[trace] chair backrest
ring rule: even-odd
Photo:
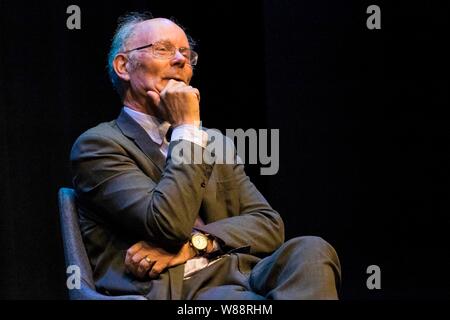
[[[66,265],[66,267],[73,266],[79,267],[81,279],[81,287],[86,286],[95,290],[94,279],[93,281],[92,270],[89,261],[82,238],[79,226],[78,217],[78,213],[75,200],[75,191],[70,188],[60,188],[58,196],[61,228]],[[74,293],[76,296],[78,290],[69,290],[69,294],[70,298],[77,298],[72,296]]]
[[[63,243],[66,267],[73,266],[77,266],[80,270],[80,289],[73,289],[69,290],[69,298],[73,300],[86,300],[90,299],[107,300],[146,300],[146,297],[141,295],[131,295],[111,296],[105,295],[96,291],[95,284],[93,278],[92,270],[81,235],[75,198],[75,191],[70,188],[60,188],[58,195],[58,200]]]

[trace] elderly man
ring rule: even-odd
[[[172,151],[180,147],[186,152],[208,154],[208,133],[200,127],[199,90],[189,85],[198,56],[192,49],[192,43],[181,27],[170,20],[133,13],[122,18],[113,40],[109,57],[109,71],[112,82],[121,97],[124,107],[116,121],[101,124],[83,133],[75,142],[71,154],[71,162],[80,215],[80,224],[84,240],[93,269],[97,290],[109,295],[130,294],[142,294],[151,299],[336,299],[340,272],[339,262],[334,249],[319,237],[299,237],[284,243],[284,229],[281,217],[271,207],[250,181],[241,163],[221,164],[212,162],[190,163],[176,161]],[[167,141],[169,126],[172,134]]]

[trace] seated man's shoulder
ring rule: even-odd
[[[82,138],[91,136],[95,136],[108,138],[112,138],[117,137],[118,134],[120,134],[120,130],[118,128],[116,124],[116,120],[111,121],[99,123],[99,124],[87,130],[81,134],[79,138]]]
[[[96,126],[89,129],[82,133],[76,140],[73,145],[72,150],[72,154],[75,152],[80,151],[80,148],[83,149],[87,146],[92,145],[110,145],[123,144],[125,137],[117,126],[115,120],[112,121],[100,123]]]

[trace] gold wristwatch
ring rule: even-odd
[[[193,248],[197,251],[198,255],[202,255],[202,254],[206,253],[207,248],[208,244],[208,236],[204,234],[199,232],[196,232],[191,235],[190,243]]]

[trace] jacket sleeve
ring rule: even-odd
[[[154,181],[142,171],[125,150],[114,138],[104,136],[94,133],[85,133],[79,137],[72,148],[71,157],[71,165],[74,177],[73,183],[81,202],[86,201],[110,223],[137,239],[149,241],[169,251],[176,251],[189,238],[202,201],[206,186],[214,166],[206,163],[198,164],[181,164],[173,159],[171,149],[177,146],[192,152],[206,152],[203,148],[185,140],[174,141],[170,144],[168,156],[160,181]]]
[[[271,207],[246,174],[244,168],[244,164],[235,164],[233,167],[233,176],[232,180],[239,200],[239,214],[231,217],[215,221],[204,226],[195,228],[212,235],[218,239],[222,249],[226,252],[238,249],[256,256],[265,256],[271,253],[279,247],[284,241],[284,224],[280,215]]]

